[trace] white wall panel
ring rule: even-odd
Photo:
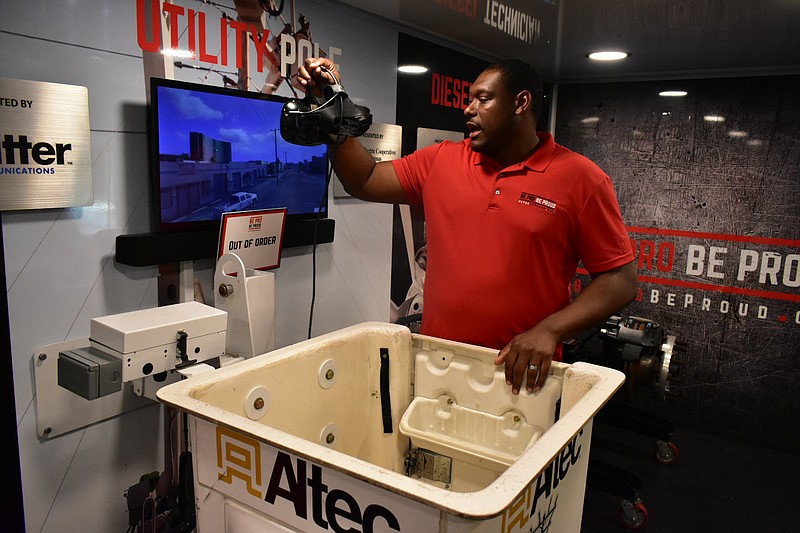
[[[84,433],[80,431],[65,435],[55,441],[41,442],[37,436],[35,418],[32,413],[23,418],[18,427],[20,458],[23,481],[26,530],[30,532],[40,532],[56,500],[64,477],[70,469],[71,460],[81,443]]]
[[[85,208],[8,212],[2,216],[19,439],[26,519],[29,532],[102,533],[126,530],[128,517],[123,492],[145,473],[163,469],[161,410],[157,404],[48,440],[38,439],[32,365],[37,347],[87,335],[92,317],[157,306],[157,267],[131,267],[114,262],[114,247],[117,234],[149,232],[151,203],[148,178],[144,73],[136,36],[135,0],[63,0],[45,1],[5,0],[0,19],[0,71],[3,77],[81,85],[89,88],[95,203]],[[331,217],[336,220],[336,240],[317,249],[317,297],[314,321],[314,335],[366,320],[387,320],[389,311],[391,228],[392,207],[339,198],[331,202]],[[344,83],[353,100],[371,108],[376,122],[394,122],[397,31],[371,16],[353,12],[336,2],[297,2],[297,11],[310,18],[315,42],[340,48]],[[286,250],[276,277],[277,343],[282,346],[306,339],[311,294],[312,266],[311,246]],[[194,262],[195,279],[209,303],[213,303],[213,259]],[[220,11],[189,0],[175,0],[178,5],[207,10],[209,18],[218,21]],[[175,77],[199,82],[197,71],[178,70]],[[292,94],[285,85],[279,94]],[[209,83],[220,84],[209,75]]]
[[[3,16],[0,20],[0,30],[19,34],[33,40],[42,39],[68,45],[141,56],[136,37],[135,12],[136,0],[3,0]],[[41,56],[42,61],[52,65],[50,56]]]
[[[122,526],[128,515],[125,491],[139,481],[139,475],[150,471],[163,470],[162,449],[161,405],[154,405],[127,413],[108,422],[87,428],[79,445],[70,459],[69,469],[59,483],[57,495],[41,533],[51,533],[124,532],[127,525]]]
[[[106,52],[15,35],[0,33],[0,46],[4,52],[2,63],[2,76],[8,78],[32,80],[83,86],[88,88],[91,131],[145,131],[145,91],[141,57]]]
[[[6,278],[7,291],[11,290],[23,269],[39,245],[61,214],[61,210],[42,210],[26,212],[3,212],[3,231],[5,246]]]

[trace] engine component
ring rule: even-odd
[[[610,317],[599,331],[598,336],[603,342],[604,356],[612,367],[617,367],[625,373],[628,391],[632,395],[632,389],[638,386],[652,389],[660,399],[673,399],[677,396],[671,389],[670,384],[679,382],[685,364],[675,356],[675,352],[686,352],[686,344],[678,341],[675,335],[668,335],[660,324],[645,318],[630,316],[624,317],[615,315]]]

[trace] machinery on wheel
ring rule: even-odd
[[[684,364],[673,354],[686,350],[686,344],[678,341],[675,335],[667,334],[663,326],[649,319],[631,316],[624,317],[615,315],[610,317],[599,331],[598,336],[603,342],[604,349],[602,355],[605,365],[616,368],[626,373],[627,389],[631,401],[635,387],[649,388],[659,399],[674,398],[675,394],[671,391],[670,384],[679,380]]]
[[[673,400],[678,396],[671,386],[679,381],[685,365],[679,355],[686,351],[687,345],[668,333],[662,325],[652,320],[643,317],[612,315],[600,327],[584,336],[582,340],[572,339],[564,343],[564,361],[569,362],[580,360],[620,370],[626,375],[626,383],[596,416],[595,421],[655,438],[654,455],[659,464],[668,465],[676,462],[679,455],[677,446],[672,442],[673,424],[667,418],[637,407],[637,399],[645,395],[661,400]],[[593,458],[589,465],[588,485],[621,498],[620,519],[625,526],[632,529],[640,529],[647,523],[648,513],[641,496],[642,482],[635,473]],[[601,349],[593,351],[587,348],[592,341],[601,345]]]

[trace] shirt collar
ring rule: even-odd
[[[532,170],[539,172],[543,172],[554,158],[557,146],[551,133],[547,132],[536,132],[539,139],[539,143],[534,153],[523,163]]]
[[[555,154],[557,145],[554,141],[552,134],[548,132],[537,132],[539,142],[534,153],[522,162],[509,166],[507,170],[519,170],[524,166],[533,171],[539,172],[543,172],[551,162]],[[497,165],[496,161],[482,153],[476,153],[477,157],[476,164],[481,165],[486,164],[493,165]]]

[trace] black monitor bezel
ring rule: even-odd
[[[148,155],[151,191],[153,226],[158,233],[204,232],[208,231],[219,232],[221,225],[221,218],[217,220],[200,220],[185,222],[174,222],[164,223],[161,218],[161,194],[160,157],[158,115],[158,87],[164,87],[216,94],[239,98],[263,100],[276,102],[282,105],[292,99],[283,96],[210,85],[157,77],[150,77],[150,101],[147,115]],[[318,213],[314,212],[286,214],[286,228],[296,224],[307,225],[309,221],[327,219],[330,208],[327,191],[323,202],[319,199],[323,209]]]

